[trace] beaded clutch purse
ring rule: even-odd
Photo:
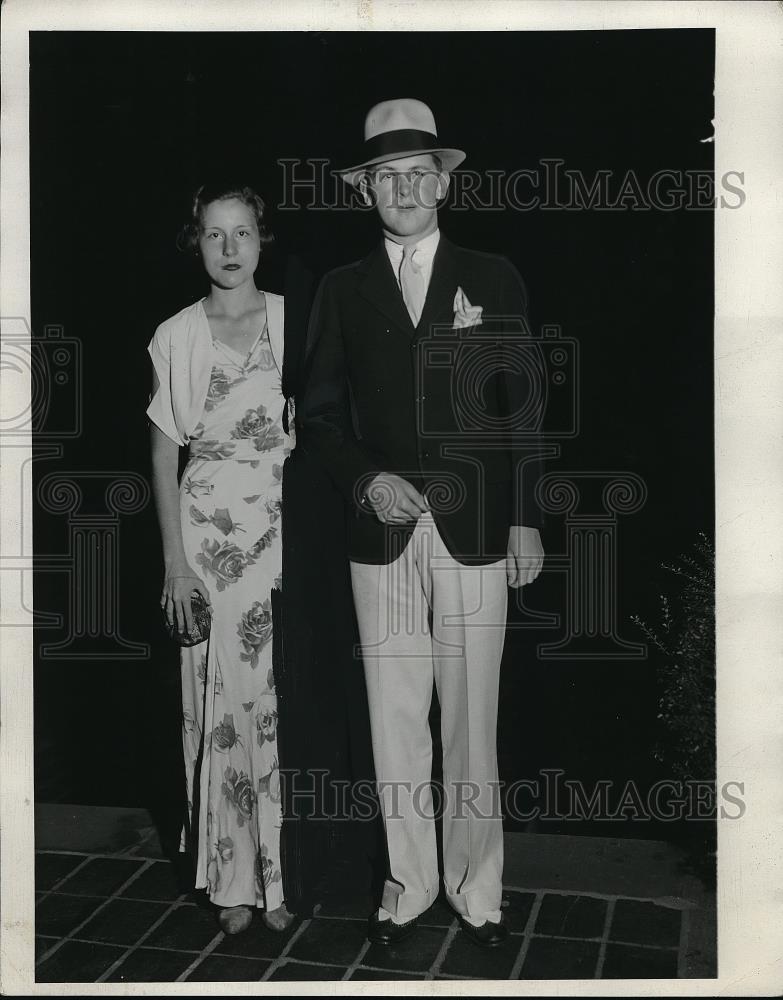
[[[211,617],[206,602],[203,597],[197,590],[191,596],[191,605],[193,616],[193,630],[188,633],[178,631],[177,624],[171,625],[166,620],[164,626],[170,638],[182,646],[190,647],[201,643],[209,638],[211,623]]]

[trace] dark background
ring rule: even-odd
[[[84,419],[82,436],[66,443],[62,469],[148,472],[146,405],[150,374],[146,346],[157,324],[207,291],[197,270],[174,246],[194,186],[216,167],[250,179],[272,207],[283,198],[280,157],[330,157],[337,167],[355,161],[365,113],[378,100],[413,95],[432,105],[442,142],[467,150],[465,166],[477,171],[536,168],[542,158],[561,158],[571,170],[636,172],[643,181],[658,169],[711,170],[713,104],[714,32],[700,30],[504,33],[31,33],[31,199],[33,335],[54,323],[82,342]],[[659,593],[672,585],[661,565],[691,547],[700,531],[713,534],[712,211],[455,211],[445,207],[441,227],[459,245],[508,254],[529,286],[533,327],[554,323],[580,344],[580,435],[565,442],[552,471],[631,471],[643,477],[650,493],[642,511],[620,520],[619,633],[631,642],[643,639],[629,617],[655,618]],[[160,807],[170,801],[180,780],[177,655],[158,628],[162,566],[152,505],[121,523],[120,626],[124,638],[152,645],[148,661],[35,662],[37,800]],[[559,767],[571,779],[649,782],[663,775],[653,759],[658,711],[654,661],[536,661],[536,645],[559,637],[552,631],[510,632],[502,680],[500,739],[501,776],[509,781]],[[260,286],[279,291],[287,253],[302,253],[317,266],[335,266],[365,254],[378,235],[373,217],[361,212],[270,211],[278,242],[259,272]],[[65,518],[36,511],[36,552],[63,553],[68,542]],[[41,572],[36,576],[36,608],[63,613],[67,607],[64,577]],[[563,613],[563,578],[546,573],[525,599],[541,611]],[[544,541],[549,552],[564,552],[563,518],[552,517]],[[650,826],[631,823],[610,832],[651,835]],[[37,643],[58,641],[65,631],[39,629]],[[38,480],[57,466],[43,460],[34,467]]]

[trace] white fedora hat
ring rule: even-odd
[[[379,103],[369,111],[365,120],[363,160],[354,166],[338,171],[343,180],[355,186],[362,175],[373,165],[418,154],[430,153],[438,156],[445,170],[452,171],[465,159],[466,154],[461,150],[444,147],[439,143],[433,113],[427,105],[416,99],[396,99]]]

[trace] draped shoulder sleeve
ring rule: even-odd
[[[202,415],[208,390],[212,366],[212,341],[207,318],[200,300],[159,325],[147,348],[159,383],[146,411],[150,420],[178,445],[186,446]]]

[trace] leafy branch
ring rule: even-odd
[[[655,749],[655,758],[670,767],[673,775],[683,780],[692,779],[701,780],[714,778],[715,768],[715,555],[712,542],[701,532],[691,554],[683,554],[675,564],[664,564],[662,568],[685,581],[677,594],[660,594],[660,621],[653,627],[636,615],[631,618],[660,654],[658,665],[660,737]]]

